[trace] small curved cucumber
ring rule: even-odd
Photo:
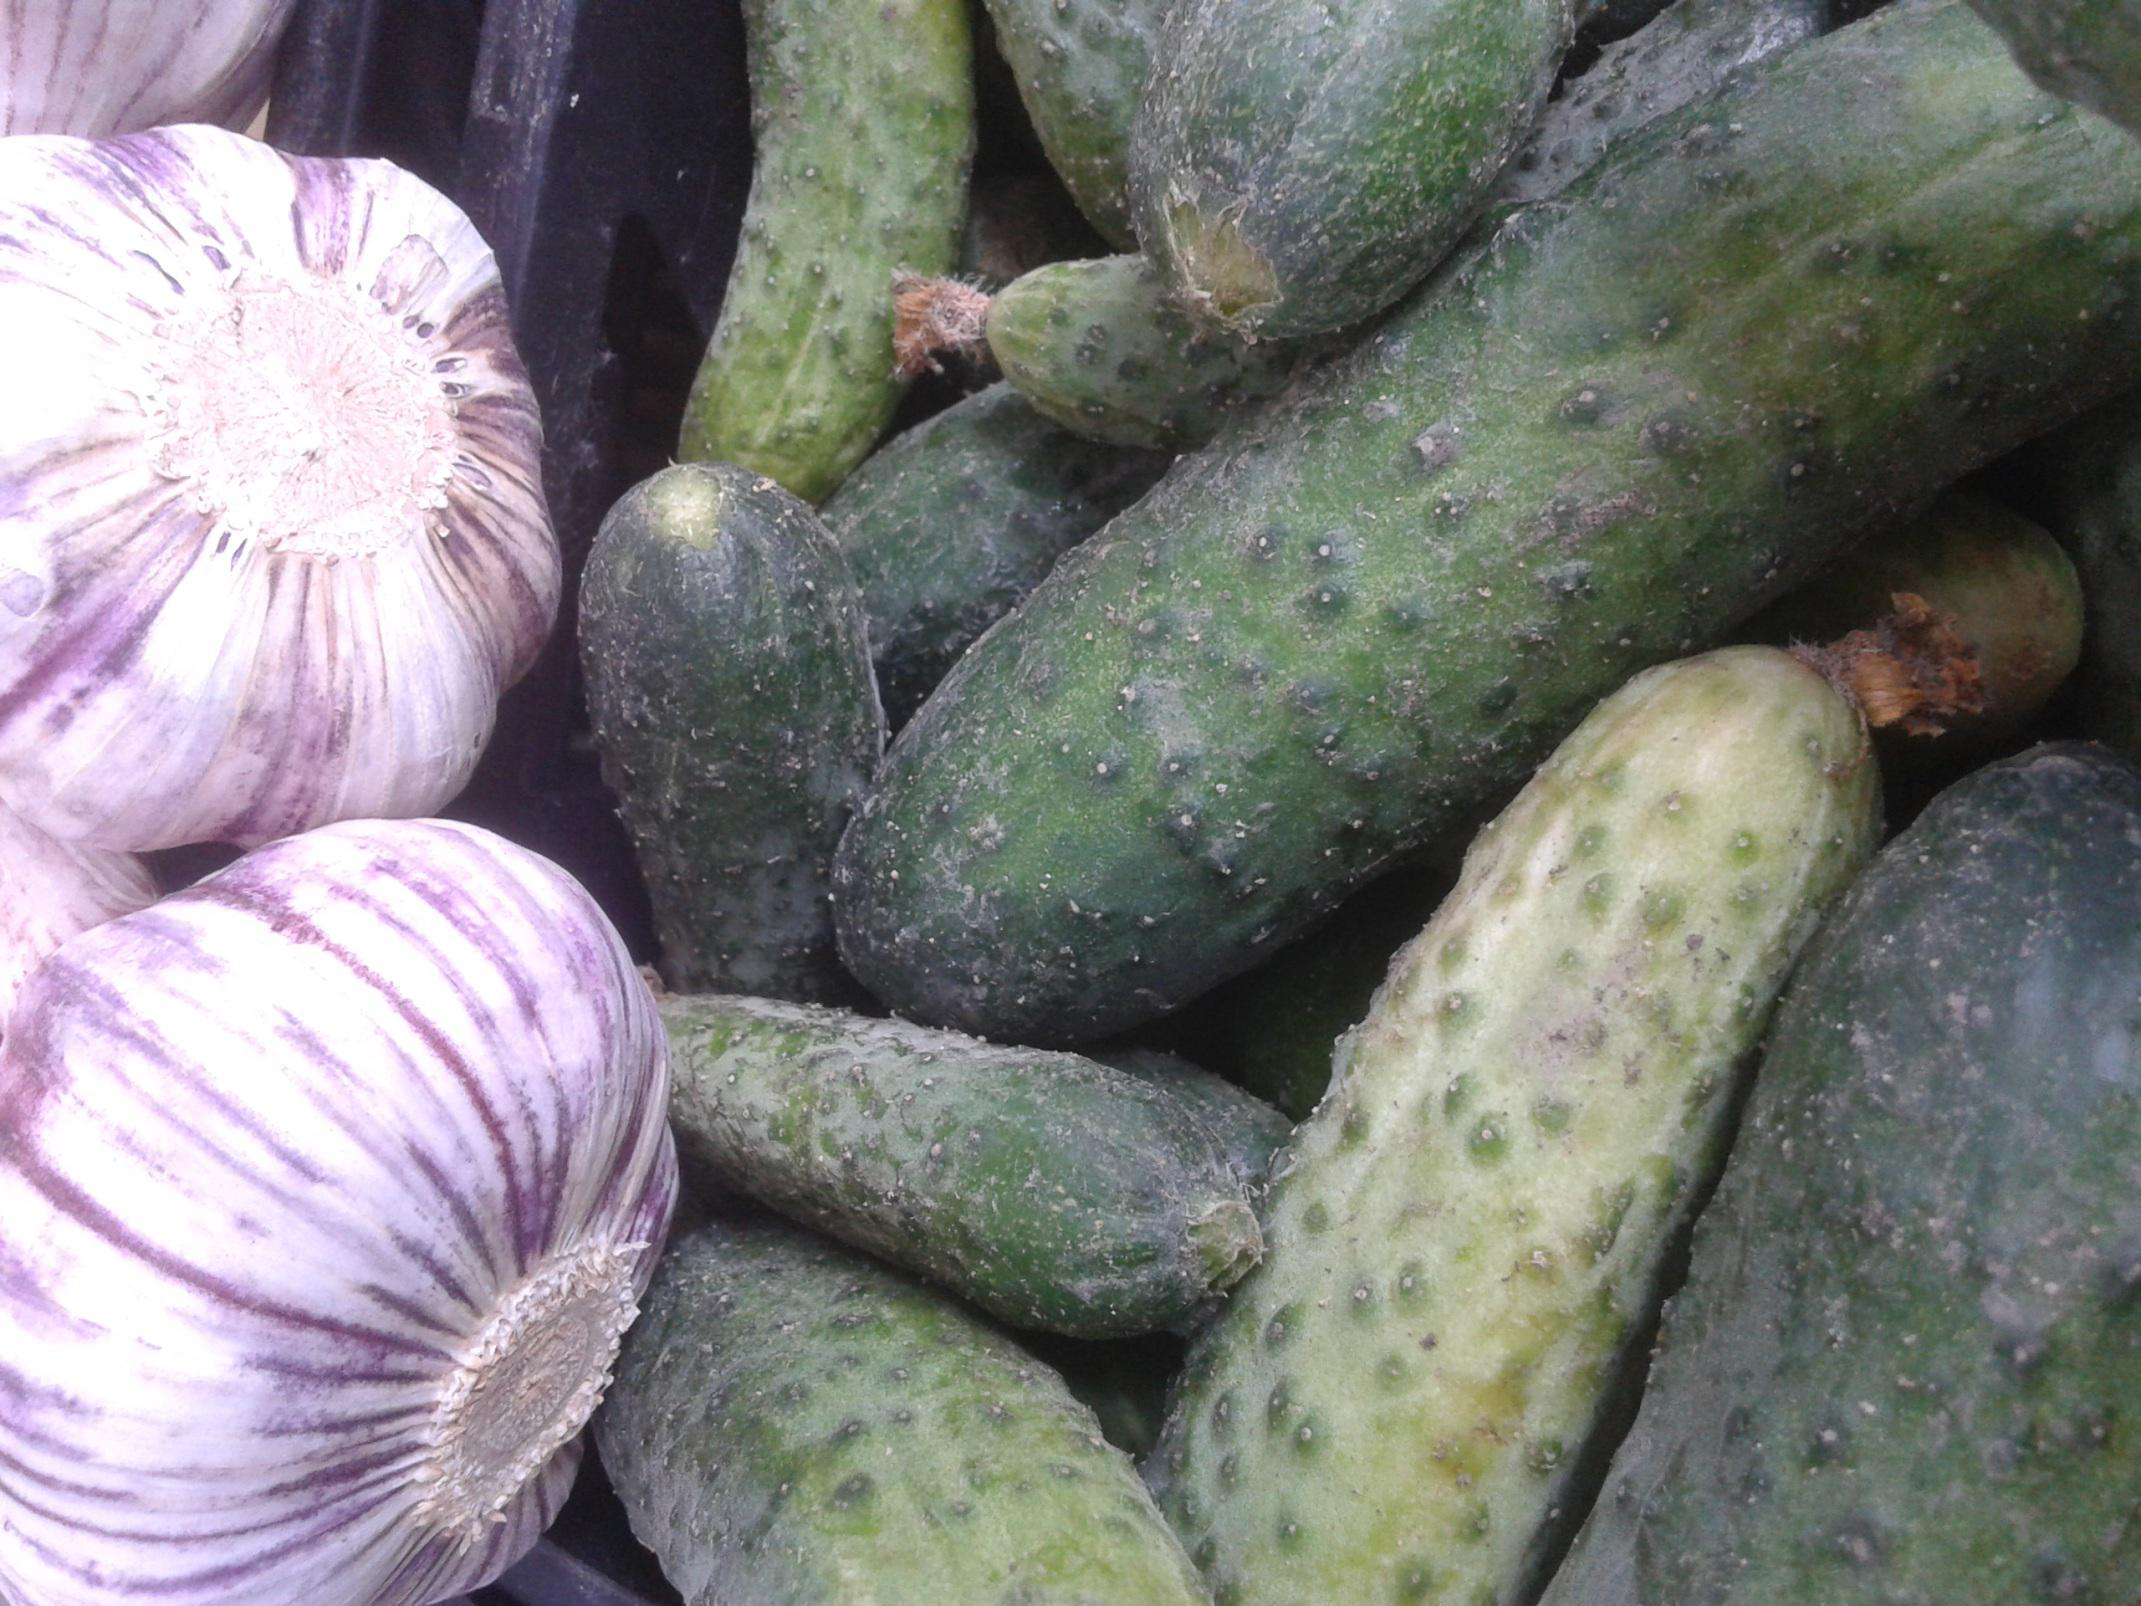
[[[730,988],[789,998],[843,1000],[856,994],[834,951],[827,875],[833,848],[886,740],[871,668],[864,608],[833,541],[811,509],[764,477],[730,465],[678,465],[628,491],[605,518],[585,566],[579,629],[592,723],[606,778],[618,795],[652,901],[663,980],[675,989]]]
[[[759,1201],[943,1284],[1010,1323],[1081,1337],[1113,1337],[1183,1326],[1254,1263],[1263,1249],[1249,1186],[1205,1112],[1151,1079],[1074,1055],[1007,1048],[891,1020],[738,997],[709,995],[661,1000],[671,1048],[673,1123],[684,1158]]]
[[[1274,341],[1251,345],[1222,331],[1199,328],[1176,302],[1155,266],[1143,255],[1132,255],[1048,264],[1006,285],[990,302],[986,327],[988,347],[1007,380],[1041,412],[1067,430],[1095,440],[1176,451],[1199,447],[1240,407],[1280,390],[1302,352],[1301,343]]]
[[[894,438],[865,461],[821,510],[862,594],[879,681],[890,726],[902,725],[969,645],[1043,579],[1055,560],[1147,491],[1168,465],[1164,455],[1087,442],[1045,418],[1006,384],[980,391]]]
[[[1129,150],[1133,213],[1140,244],[1194,316],[1234,335],[1253,338],[1299,336],[1346,327],[1387,306],[1436,265],[1483,208],[1496,175],[1538,122],[1571,35],[1569,0],[1178,0],[1167,12]]]
[[[675,1239],[663,1255],[594,1427],[601,1457],[637,1535],[691,1606],[824,1602],[847,1606],[931,1600],[966,1606],[1193,1606],[1206,1598],[1123,1453],[1104,1442],[1095,1419],[1051,1371],[956,1303],[856,1253],[776,1221],[716,1221]]]
[[[1696,1228],[1686,1285],[1669,1306],[1642,1407],[1579,1540],[1546,1597],[1551,1606],[1868,1606],[2127,1602],[2141,1573],[2141,1187],[2141,772],[2101,748],[2065,743],[1987,767],[1949,789],[1881,853],[1809,945],[1778,1019],[1723,1180]]]
[[[1721,1161],[1738,1090],[1796,948],[1873,848],[1878,826],[1878,776],[1855,705],[1785,651],[1734,647],[1645,672],[1599,706],[1474,845],[1453,895],[1396,962],[1366,1021],[1340,1045],[1330,1095],[1299,1131],[1267,1203],[1267,1255],[1195,1345],[1148,1478],[1219,1599],[1237,1602],[1427,1600],[1459,1605],[1530,1598],[1566,1529],[1566,1494],[1627,1348],[1658,1308],[1663,1261]]]
[[[1010,66],[1029,118],[1049,161],[1089,221],[1110,245],[1126,250],[1135,244],[1128,202],[1127,155],[1131,132],[1150,70],[1153,45],[1167,0],[984,0],[999,46]]]
[[[2115,120],[2131,131],[2141,132],[2141,4],[2134,0],[1970,0],[1976,11],[2006,38],[2017,59],[2034,80],[2049,91]]]
[[[811,503],[822,501],[867,453],[891,419],[903,387],[894,372],[890,286],[894,272],[949,273],[959,246],[974,137],[972,56],[966,0],[743,0],[755,164],[741,235],[711,340],[696,377],[681,430],[680,459],[736,463],[764,474]]]

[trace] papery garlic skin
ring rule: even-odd
[[[267,100],[278,45],[295,0],[0,0],[0,135],[58,133],[99,138],[179,122],[204,122],[242,130]]]
[[[146,862],[134,855],[59,841],[32,826],[10,810],[0,806],[0,1024],[26,977],[46,956],[76,934],[155,902],[158,888]]]
[[[499,694],[530,664],[558,609],[560,558],[540,486],[538,409],[512,343],[495,262],[467,218],[442,195],[387,162],[296,159],[217,128],[179,127],[97,142],[55,137],[0,139],[0,342],[16,380],[0,390],[0,799],[55,836],[131,851],[211,840],[252,845],[338,819],[430,815],[464,785],[494,722]]]
[[[652,1269],[676,1196],[665,1043],[651,995],[620,940],[585,892],[548,862],[470,826],[425,821],[346,823],[274,844],[148,909],[93,929],[53,954],[24,987],[0,1059],[0,1599],[28,1606],[414,1606],[479,1586],[528,1549],[570,1488],[584,1425]]]

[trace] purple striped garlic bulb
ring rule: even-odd
[[[86,932],[50,956],[23,988],[0,1051],[0,1599],[35,1606],[413,1606],[478,1586],[528,1549],[570,1488],[580,1442],[665,1231],[676,1193],[664,1036],[651,996],[619,938],[586,893],[549,862],[474,827],[424,821],[343,823],[270,845],[158,904]]]
[[[138,856],[56,840],[0,806],[0,1023],[4,1019],[25,978],[46,956],[70,938],[105,921],[147,906],[157,897],[155,883],[146,863]]]
[[[0,344],[18,381],[0,388],[0,800],[56,836],[132,851],[208,840],[255,844],[337,819],[429,815],[462,788],[489,733],[501,690],[525,670],[551,626],[558,603],[560,558],[540,487],[538,410],[511,341],[495,262],[465,216],[440,194],[386,162],[289,159],[246,137],[194,125],[94,142],[50,135],[0,139]]]
[[[180,122],[205,122],[243,129],[266,103],[277,45],[295,0],[0,0],[0,134],[65,134],[98,137]]]

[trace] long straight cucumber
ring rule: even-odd
[[[1075,1055],[1018,1049],[842,1012],[718,994],[662,1000],[672,1059],[672,1117],[683,1157],[724,1183],[796,1218],[929,1277],[1010,1323],[1082,1337],[1109,1337],[1183,1327],[1257,1260],[1263,1245],[1250,1196],[1261,1180],[1236,1158],[1258,1147],[1253,1117],[1222,1117],[1219,1105],[1171,1086],[1172,1073],[1136,1074]]]
[[[777,1221],[714,1221],[676,1239],[663,1257],[596,1424],[598,1445],[634,1528],[691,1606],[944,1602],[948,1606],[1192,1606],[1203,1599],[1192,1570],[1127,1462],[1055,1374],[963,1307],[859,1254]]]
[[[1415,1600],[1460,1606],[1525,1599],[1569,1523],[1556,1520],[1628,1340],[1656,1314],[1664,1253],[1715,1173],[1749,1059],[1799,942],[1871,852],[1878,827],[1878,776],[1855,704],[1778,648],[1730,648],[1645,672],[1594,711],[1476,843],[1453,895],[1396,962],[1366,1021],[1340,1045],[1330,1094],[1298,1133],[1267,1207],[1268,1253],[1195,1348],[1148,1476],[1221,1601]]]
[[[976,645],[890,751],[834,865],[841,952],[861,979],[903,1014],[1028,1041],[1103,1035],[1176,1007],[1315,920],[1360,883],[1526,773],[1598,698],[1639,668],[1706,644],[1865,533],[1915,512],[1951,480],[2129,383],[2141,356],[2141,147],[2032,87],[1995,36],[1956,0],[1899,3],[1771,61],[1713,102],[1698,102],[1641,132],[1562,194],[1479,239],[1362,344],[1239,421],[1059,566],[1018,614]]]
[[[684,461],[729,461],[767,475],[806,501],[821,502],[870,448],[892,417],[903,386],[894,373],[890,284],[895,270],[949,273],[959,244],[974,137],[972,54],[966,0],[743,0],[756,162],[741,235],[711,340],[694,382],[678,451]]]

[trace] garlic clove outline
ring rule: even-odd
[[[55,836],[130,852],[211,840],[250,846],[338,819],[430,815],[460,790],[490,733],[500,693],[530,665],[558,609],[561,560],[541,488],[538,408],[511,339],[496,263],[469,220],[445,197],[388,162],[293,158],[221,129],[187,125],[96,142],[50,135],[0,139],[0,343],[22,381],[0,389],[0,800]]]
[[[242,130],[266,104],[276,51],[295,0],[0,0],[0,135],[52,133],[99,137],[181,122],[203,122]]]
[[[105,921],[150,905],[157,897],[156,882],[146,862],[134,855],[62,842],[35,828],[12,811],[0,806],[0,1022],[4,1020],[25,978],[46,956],[70,938]]]
[[[580,1439],[665,1234],[677,1188],[663,1026],[623,944],[585,892],[547,861],[474,827],[439,821],[347,822],[273,844],[147,909],[95,928],[58,949],[24,986],[0,1061],[0,1598],[41,1605],[412,1606],[480,1586],[530,1546],[570,1488]]]

